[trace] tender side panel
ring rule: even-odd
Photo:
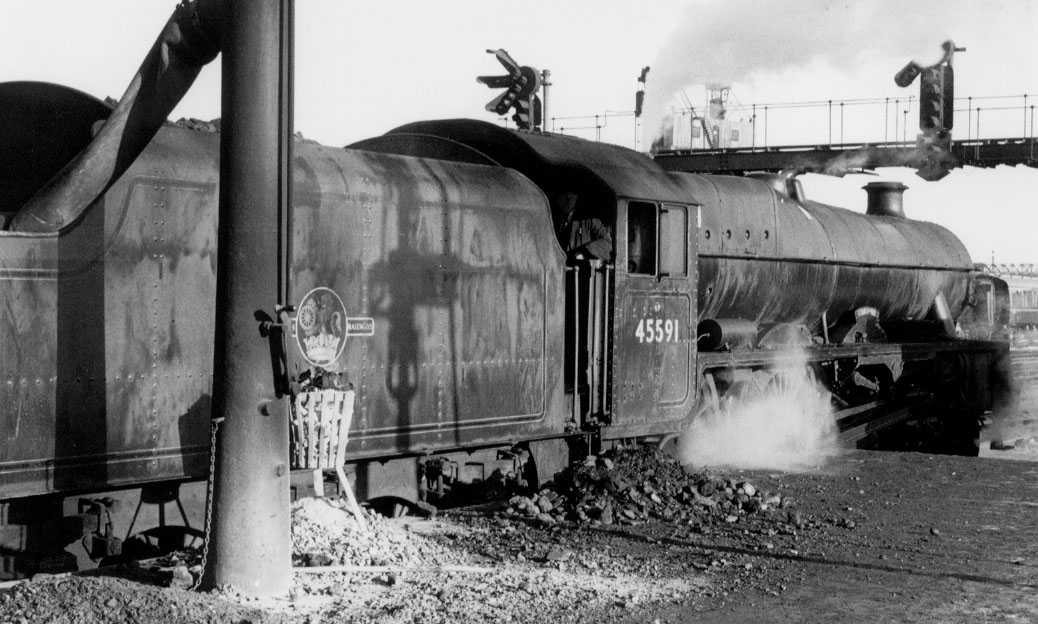
[[[127,210],[112,233],[106,254],[105,305],[106,330],[111,346],[106,355],[107,407],[110,427],[106,434],[110,451],[109,482],[133,482],[152,474],[175,476],[203,474],[207,453],[212,380],[216,251],[217,187],[211,182],[141,177],[133,178],[126,195]]]
[[[40,460],[54,455],[54,424],[57,347],[57,237],[35,237],[0,234],[0,432],[3,442],[0,446],[0,496],[4,497],[36,491],[47,476],[46,469]]]
[[[315,286],[331,286],[344,301],[349,317],[374,317],[375,336],[350,336],[338,366],[359,392],[350,449],[354,457],[415,451],[561,434],[564,402],[561,374],[563,339],[563,257],[555,244],[546,199],[527,179],[507,169],[359,152],[300,148],[297,171],[292,289],[297,300]]]
[[[0,346],[4,384],[0,391],[3,404],[18,407],[3,414],[6,419],[0,497],[21,496],[57,491],[94,490],[151,481],[203,476],[207,463],[212,366],[218,167],[218,137],[167,126],[114,187],[88,210],[83,219],[57,236],[1,236],[0,315],[6,334]]]

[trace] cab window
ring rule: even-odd
[[[687,269],[687,210],[685,206],[665,205],[660,210],[660,217],[659,269],[661,274],[665,276],[685,276]]]
[[[644,202],[629,202],[628,207],[627,249],[628,253],[628,270],[629,274],[648,275],[660,277],[683,276],[687,274],[687,238],[688,214],[687,207],[667,204],[660,206],[654,203]]]
[[[628,272],[634,274],[656,275],[656,267],[657,208],[655,204],[643,202],[631,202],[628,206]]]

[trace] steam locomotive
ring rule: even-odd
[[[476,120],[415,122],[342,150],[300,140],[295,146],[289,267],[292,301],[323,287],[340,298],[346,316],[368,326],[329,354],[324,369],[357,392],[348,455],[363,496],[418,486],[417,461],[427,468],[435,458],[522,446],[547,456],[622,439],[665,442],[721,402],[779,379],[792,348],[804,353],[810,373],[831,392],[835,418],[848,444],[874,442],[889,426],[927,419],[967,448],[975,437],[978,418],[1006,393],[1004,328],[1008,307],[1005,283],[976,271],[962,243],[944,227],[903,217],[898,185],[876,185],[866,215],[806,200],[795,179],[705,176],[667,170],[641,152],[566,136],[510,130]],[[207,476],[213,369],[219,138],[213,130],[166,123],[120,178],[75,221],[57,233],[0,232],[0,499],[108,490]],[[5,220],[91,140],[110,107],[73,89],[38,83],[0,84],[0,107],[10,120],[0,166],[0,207]],[[313,368],[302,349],[288,349],[288,371],[297,379]],[[275,241],[254,254],[278,254]]]

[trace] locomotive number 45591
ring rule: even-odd
[[[639,343],[674,342],[679,342],[679,322],[675,319],[647,318],[639,320],[635,332],[635,336]]]

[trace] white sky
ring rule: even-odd
[[[936,61],[939,42],[949,35],[969,50],[955,59],[957,95],[1035,94],[1038,101],[1038,63],[1031,39],[1038,33],[1038,4],[1020,0],[975,1],[949,0],[902,10],[896,1],[871,19],[894,20],[861,27],[858,2],[814,0],[808,20],[792,11],[743,19],[743,8],[726,0],[588,0],[495,2],[467,0],[421,2],[414,0],[297,0],[296,130],[327,144],[344,145],[414,120],[463,116],[494,120],[482,107],[495,94],[475,81],[475,75],[500,73],[500,66],[484,49],[504,47],[521,63],[552,70],[551,115],[584,115],[631,109],[635,76],[644,64],[662,72],[660,51],[674,48],[674,33],[697,33],[679,40],[679,55],[686,55],[691,77],[703,48],[757,59],[802,46],[832,45],[816,33],[837,33],[848,42],[839,56],[813,55],[781,68],[732,77],[736,97],[743,103],[917,94],[916,86],[899,92],[890,78],[910,57]],[[175,5],[175,0],[4,0],[5,15],[0,27],[0,80],[38,80],[62,83],[100,97],[120,95]],[[995,170],[959,170],[937,183],[927,183],[904,170],[882,170],[883,178],[902,180],[911,187],[906,196],[907,214],[947,225],[966,242],[975,260],[1024,261],[1038,261],[1035,208],[1038,197],[1038,169],[1000,167]],[[208,119],[219,115],[219,60],[202,72],[201,77],[173,115]],[[876,178],[829,179],[808,175],[806,186],[813,198],[859,209],[864,205],[863,183]],[[772,117],[772,137],[783,131],[805,143],[823,139],[825,118],[800,119]],[[1024,111],[985,111],[985,130],[1003,135],[1025,133]],[[633,134],[630,118],[611,119],[602,137],[631,146]],[[868,30],[901,27],[897,37],[870,36]],[[647,97],[660,99],[651,72]],[[956,137],[966,133],[965,119],[956,116]],[[804,8],[799,2],[758,5]],[[701,100],[702,89],[690,86],[689,95]],[[696,24],[717,25],[713,30],[695,31]]]

